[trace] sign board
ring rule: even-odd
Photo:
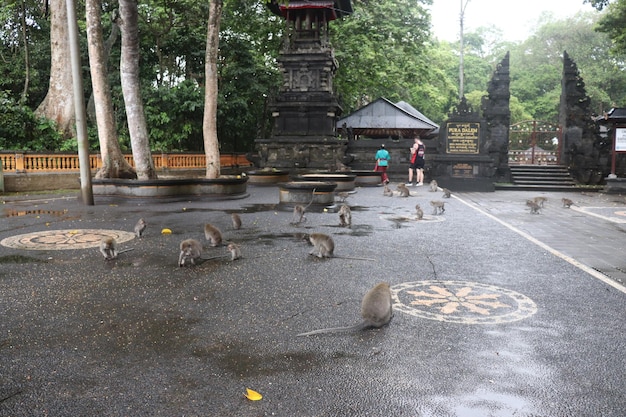
[[[474,166],[470,164],[464,163],[457,163],[452,166],[452,172],[451,176],[457,178],[474,178]]]
[[[446,126],[446,136],[447,140],[446,147],[446,152],[449,154],[479,154],[480,123],[474,122],[448,122]]]
[[[615,131],[615,151],[620,152],[626,152],[626,128],[616,128]]]

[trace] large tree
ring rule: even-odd
[[[73,136],[73,125],[75,116],[72,87],[72,74],[68,67],[70,60],[70,50],[69,45],[66,0],[50,0],[50,44],[51,52],[50,73],[48,91],[44,99],[36,110],[37,114],[43,116],[56,122],[58,128],[66,138]]]
[[[203,120],[203,132],[206,162],[206,178],[216,178],[220,176],[220,164],[219,143],[217,133],[217,109],[218,81],[217,64],[219,41],[219,32],[223,0],[210,0],[205,56],[205,104]]]
[[[138,6],[136,0],[119,0],[121,38],[122,38],[120,70],[122,87],[133,156],[138,178],[142,180],[158,178],[157,176],[152,159],[144,109],[141,94],[141,82],[139,70],[139,62],[140,56],[138,22]]]
[[[100,146],[100,152],[103,165],[96,174],[96,178],[137,178],[136,172],[125,159],[121,151],[118,140],[109,83],[101,21],[102,16],[101,9],[101,0],[86,0],[86,15],[89,62],[95,109],[97,129]]]

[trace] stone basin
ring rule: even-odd
[[[351,173],[309,173],[297,175],[294,179],[297,181],[303,181],[332,182],[336,183],[335,191],[351,191],[355,189],[355,181],[356,175]]]
[[[289,181],[289,172],[284,170],[256,170],[247,172],[248,178],[249,176],[248,182],[249,184],[258,185],[274,185],[281,182],[285,182]]]
[[[378,186],[381,182],[381,173],[376,171],[368,170],[352,170],[351,173],[356,175],[355,182],[355,186]]]
[[[222,176],[216,179],[196,178],[157,179],[151,180],[119,179],[92,179],[93,195],[98,196],[135,197],[167,197],[190,196],[234,197],[245,195],[248,177],[240,175]]]
[[[281,204],[310,204],[324,205],[333,204],[335,196],[334,194],[337,184],[333,182],[319,181],[290,181],[292,182],[279,183],[279,200]]]

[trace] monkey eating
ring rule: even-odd
[[[106,260],[111,260],[116,259],[119,254],[130,251],[134,250],[134,248],[130,248],[120,251],[117,250],[117,242],[113,237],[107,236],[100,241],[99,249],[102,254]]]
[[[379,328],[389,323],[393,317],[392,302],[392,297],[390,288],[388,283],[383,282],[378,284],[368,291],[362,299],[361,310],[362,322],[352,326],[321,329],[299,334],[296,336],[307,336],[319,334],[345,332],[359,331],[371,328]]]
[[[340,221],[340,226],[343,227],[351,227],[351,210],[349,206],[345,204],[343,204],[340,208],[338,212]]]
[[[204,227],[205,237],[207,241],[209,241],[210,246],[214,247],[222,245],[222,235],[220,230],[216,227],[209,223],[206,223]]]

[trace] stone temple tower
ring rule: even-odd
[[[337,138],[336,129],[336,122],[342,111],[333,89],[333,78],[338,66],[329,39],[329,22],[352,13],[350,0],[311,1],[307,0],[292,0],[282,3],[275,0],[269,4],[270,11],[284,18],[287,26],[283,47],[279,55],[278,62],[282,75],[282,85],[276,97],[270,106],[274,122],[272,137],[268,139],[257,139],[256,148],[259,155],[258,164],[264,167],[324,169],[344,157],[346,142]]]

